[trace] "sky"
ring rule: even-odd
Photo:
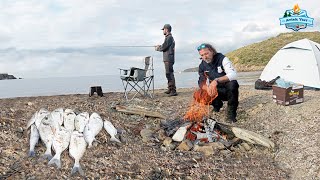
[[[232,0],[203,0],[199,1],[189,0],[160,0],[156,1],[144,0],[39,0],[0,0],[0,73],[7,73],[24,78],[38,78],[76,76],[111,75],[119,74],[119,68],[138,67],[143,66],[143,56],[153,56],[155,72],[164,73],[164,66],[162,60],[162,53],[155,51],[153,47],[110,47],[114,46],[151,46],[164,43],[164,36],[161,29],[163,25],[169,23],[172,27],[172,33],[176,43],[176,61],[174,67],[176,72],[182,71],[187,68],[196,67],[200,62],[196,47],[203,42],[212,43],[219,52],[226,53],[247,45],[265,40],[280,33],[293,32],[280,25],[279,18],[283,16],[285,10],[290,9],[297,3],[301,9],[307,10],[309,17],[314,18],[314,26],[299,31],[320,31],[320,1],[312,0],[295,1],[289,0],[244,0],[240,1]]]

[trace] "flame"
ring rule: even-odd
[[[204,117],[208,117],[209,115],[209,106],[211,103],[218,95],[217,90],[215,85],[212,89],[213,94],[210,96],[206,90],[200,89],[196,90],[193,95],[193,99],[194,98],[189,109],[186,113],[184,117],[185,120],[200,122],[202,121]]]
[[[298,5],[299,4],[295,4],[293,8],[294,14],[299,14],[300,13],[300,9]]]

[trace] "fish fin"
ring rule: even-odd
[[[61,160],[55,157],[54,157],[48,162],[48,166],[49,165],[55,164],[59,170],[61,167]]]
[[[116,142],[121,143],[120,140],[119,140],[115,137],[111,137],[110,141],[112,141]]]
[[[82,176],[84,176],[84,172],[81,167],[80,164],[79,166],[75,166],[72,168],[71,175],[73,175],[77,172],[80,172],[78,173]]]
[[[35,157],[35,151],[29,151],[28,156],[29,157]]]

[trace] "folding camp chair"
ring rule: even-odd
[[[154,74],[153,63],[153,59],[150,55],[144,58],[144,60],[145,68],[143,69],[135,67],[131,67],[130,69],[120,69],[120,78],[122,82],[124,89],[124,95],[126,99],[127,100],[131,100],[137,96],[139,94],[145,97],[148,97],[153,98],[154,90]]]

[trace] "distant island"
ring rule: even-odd
[[[0,80],[4,80],[13,79],[17,79],[15,76],[11,75],[10,75],[7,73],[0,73]]]

